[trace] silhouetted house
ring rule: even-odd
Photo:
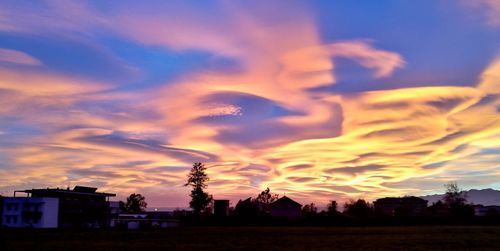
[[[487,216],[500,215],[500,206],[491,205],[491,206],[476,205],[475,207],[474,205],[474,215],[477,216]]]
[[[53,189],[49,188],[45,189],[36,189],[17,191],[14,193],[22,192],[28,194],[28,198],[32,199],[39,198],[54,198],[58,199],[57,216],[58,227],[66,228],[67,227],[93,227],[91,228],[105,227],[109,226],[111,219],[111,210],[109,198],[114,196],[116,194],[96,192],[97,188],[77,186],[72,190],[68,189],[61,189],[57,188]]]
[[[234,213],[236,216],[245,217],[251,217],[256,216],[262,213],[262,207],[261,203],[258,202],[251,199],[253,198],[250,197],[244,200],[239,200],[234,209]]]
[[[223,217],[228,216],[229,212],[229,200],[214,200],[214,215],[218,217]]]
[[[386,215],[395,216],[417,216],[422,215],[425,211],[427,207],[427,201],[418,197],[411,196],[407,197],[390,197],[378,199],[374,202],[375,211],[382,213]]]
[[[279,199],[275,201],[270,204],[270,212],[271,216],[293,218],[298,217],[301,215],[301,211],[302,205],[299,203],[291,199],[286,196],[284,196]]]

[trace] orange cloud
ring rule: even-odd
[[[109,87],[109,85],[96,83],[89,81],[81,80],[65,76],[54,75],[42,73],[17,72],[13,71],[0,69],[0,88],[19,92],[31,96],[46,96],[69,95],[82,94],[96,92],[104,90]]]
[[[498,114],[499,100],[498,95],[500,64],[497,59],[480,75],[481,81],[476,87],[449,86],[404,88],[347,94],[311,91],[312,88],[335,84],[338,77],[334,71],[339,58],[348,59],[374,72],[373,78],[386,78],[405,65],[404,57],[396,52],[379,49],[376,43],[364,40],[322,41],[312,18],[306,12],[294,19],[278,17],[271,26],[250,10],[243,10],[229,4],[222,4],[223,22],[202,19],[202,12],[182,8],[169,10],[163,15],[152,15],[139,9],[129,12],[117,10],[113,16],[102,16],[80,4],[70,13],[65,13],[62,21],[74,16],[82,17],[61,26],[49,26],[58,31],[86,27],[95,25],[139,43],[181,51],[200,50],[234,59],[242,67],[236,71],[224,72],[204,69],[186,74],[162,86],[138,91],[116,90],[114,85],[63,75],[0,69],[0,111],[2,115],[16,117],[20,122],[33,126],[33,136],[15,140],[15,144],[0,148],[0,157],[9,156],[8,163],[16,168],[0,171],[0,183],[3,189],[31,184],[41,185],[93,184],[110,191],[153,193],[157,198],[162,194],[184,195],[175,203],[186,203],[188,190],[183,186],[186,172],[194,161],[206,162],[211,180],[209,190],[218,198],[227,196],[232,199],[255,195],[261,189],[269,187],[276,192],[289,194],[305,202],[313,200],[321,204],[333,199],[342,200],[359,197],[371,198],[383,196],[429,192],[450,178],[467,178],[463,165],[470,165],[470,169],[498,174],[496,155],[483,152],[485,148],[499,149],[500,122]],[[37,60],[23,54],[8,52],[3,61],[33,65]],[[1,124],[0,137],[12,140],[12,129]],[[481,155],[481,163],[472,163],[467,157]],[[21,23],[19,30],[34,30],[31,24]],[[14,25],[0,19],[0,29]],[[49,14],[39,22],[54,23]],[[419,186],[419,182],[432,182],[430,186]],[[53,7],[51,13],[61,12],[58,6]]]

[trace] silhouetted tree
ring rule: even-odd
[[[209,196],[210,200],[208,204],[203,211],[203,214],[206,215],[212,215],[214,212],[215,207],[213,198],[210,194]]]
[[[458,186],[456,182],[450,182],[446,184],[445,183],[446,192],[444,196],[443,197],[444,203],[450,206],[455,205],[462,205],[466,204],[467,200],[466,198],[467,196],[466,192],[462,191]]]
[[[333,215],[337,214],[338,210],[337,212],[337,202],[335,201],[331,201],[327,206],[327,214],[329,215]]]
[[[346,202],[344,206],[344,212],[348,215],[362,218],[365,217],[371,216],[373,212],[373,207],[363,199],[357,199],[359,200],[355,201]]]
[[[458,186],[456,182],[450,182],[445,184],[446,192],[443,197],[444,203],[448,208],[451,215],[456,217],[473,216],[474,212],[473,206],[467,203],[467,196],[466,192],[461,190]]]
[[[271,194],[269,188],[267,188],[259,194],[256,198],[256,202],[257,201],[264,204],[269,204],[275,201],[279,198],[279,195],[277,194]]]
[[[253,202],[255,204],[254,207],[258,209],[262,209],[264,211],[260,213],[262,213],[266,214],[270,212],[270,204],[275,201],[279,198],[279,194],[273,194],[271,193],[269,188],[267,188],[259,194]]]
[[[187,184],[186,182],[185,186],[190,186],[193,188],[190,195],[191,199],[190,204],[191,209],[192,207],[194,215],[200,215],[200,213],[204,212],[207,207],[213,199],[212,200],[212,196],[205,192],[203,189],[207,187],[207,183],[209,180],[208,176],[205,172],[207,168],[201,163],[195,163],[187,177],[188,177]]]
[[[309,203],[311,204],[307,204],[302,207],[302,215],[305,216],[312,216],[317,214],[317,208],[314,203]]]
[[[449,214],[449,210],[447,206],[440,200],[436,201],[438,202],[431,203],[433,204],[429,206],[427,210],[432,216],[436,216],[440,217],[445,216]]]
[[[140,194],[138,194],[132,193],[127,199],[126,203],[124,203],[123,208],[124,212],[135,213],[139,213],[144,212],[147,207],[147,204],[145,200],[145,197]]]

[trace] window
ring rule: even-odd
[[[6,215],[5,222],[7,224],[17,224],[17,216],[9,215],[7,217]]]
[[[18,211],[19,207],[19,204],[17,203],[6,203],[6,207],[7,211]]]

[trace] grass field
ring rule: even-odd
[[[47,231],[29,230],[0,230],[3,250],[60,250],[69,251],[88,250],[92,251],[103,250],[193,250],[256,250],[260,251],[271,250],[381,250],[500,250],[500,227],[468,227],[331,227],[327,228],[313,227],[216,227],[183,228],[145,231],[73,231],[53,230]]]

